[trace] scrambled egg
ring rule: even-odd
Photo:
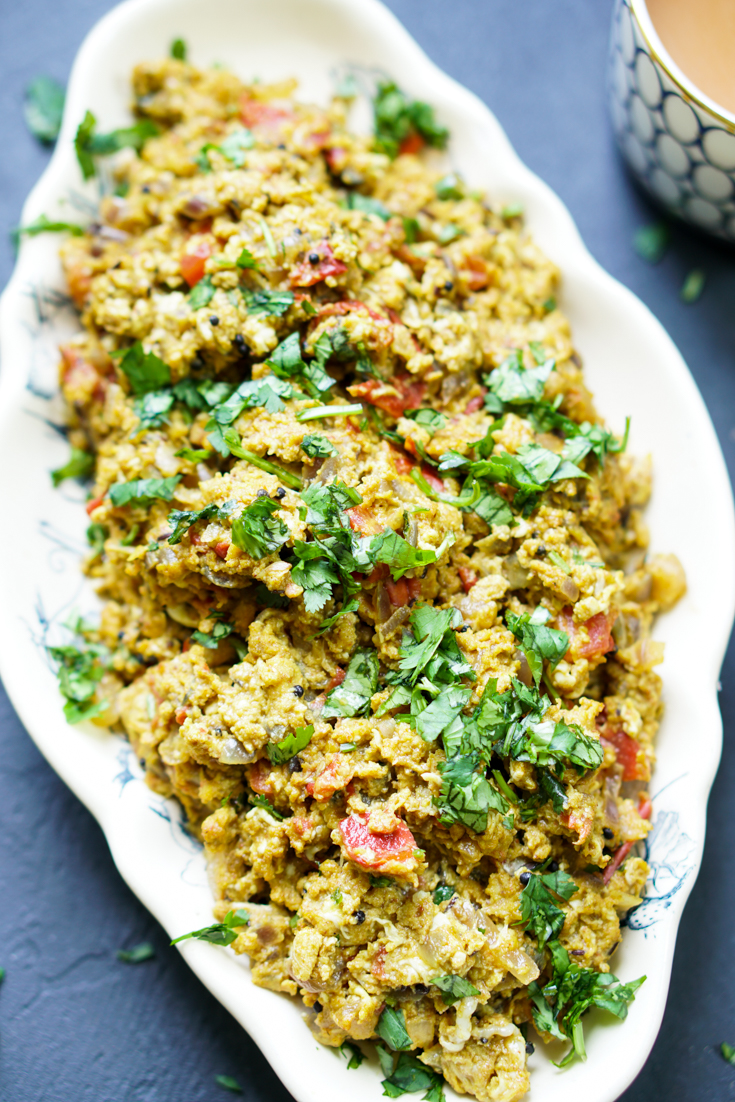
[[[327,1045],[381,1038],[394,1095],[417,1068],[484,1102],[511,1102],[527,1092],[527,1030],[572,1038],[582,990],[605,990],[623,915],[639,902],[648,869],[630,848],[651,829],[647,790],[661,710],[660,645],[649,638],[653,619],[681,596],[686,582],[674,556],[646,557],[650,464],[630,456],[597,417],[565,318],[555,305],[559,273],[524,230],[522,218],[429,166],[416,128],[393,159],[347,128],[348,100],[320,109],[293,101],[293,86],[247,86],[223,69],[204,72],[173,59],[137,67],[133,80],[136,113],[156,124],[137,154],[128,148],[113,161],[115,189],[101,201],[98,223],[61,250],[84,332],[62,349],[61,379],[73,447],[95,456],[88,569],[105,601],[99,629],[86,636],[105,655],[92,699],[96,722],[124,728],[155,791],[182,801],[193,832],[204,841],[219,920],[244,911],[232,948],[250,956],[254,983],[302,998],[314,1034]]]

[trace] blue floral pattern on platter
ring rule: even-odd
[[[678,812],[662,811],[656,817],[653,827],[644,844],[644,856],[650,868],[644,901],[629,913],[622,924],[632,929],[646,931],[662,919],[671,906],[674,899],[696,867],[696,848],[693,841],[680,827]]]
[[[617,0],[613,14],[608,77],[608,100],[616,139],[624,157],[637,180],[669,212],[727,241],[735,242],[735,127],[724,118],[711,112],[683,91],[652,51],[641,29],[631,0]]]

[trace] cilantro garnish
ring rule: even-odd
[[[461,182],[455,173],[449,173],[434,184],[435,193],[440,200],[459,200],[464,197],[464,193]]]
[[[658,263],[663,257],[669,245],[671,236],[669,226],[664,222],[657,222],[639,228],[635,231],[633,242],[634,248],[640,257],[652,264]]]
[[[406,1030],[404,1015],[401,1009],[386,1006],[382,1012],[376,1030],[378,1034],[393,1051],[405,1050],[411,1048],[411,1040]]]
[[[191,641],[200,645],[208,649],[216,649],[222,641],[230,636],[234,630],[233,623],[217,622],[210,633],[202,632],[198,630],[194,631],[191,636]]]
[[[408,1052],[400,1052],[394,1071],[392,1068],[393,1060],[389,1053],[377,1046],[378,1056],[382,1052],[385,1058],[380,1060],[382,1070],[387,1077],[382,1081],[385,1096],[395,1098],[407,1093],[427,1092],[423,1095],[424,1102],[446,1102],[443,1090],[443,1078],[419,1060],[419,1058]]]
[[[476,753],[454,757],[438,766],[442,777],[442,786],[438,800],[440,822],[448,825],[459,823],[478,833],[484,833],[487,828],[488,814],[492,809],[503,815],[510,809],[507,800],[485,779],[484,770],[476,771],[482,762]]]
[[[314,733],[313,724],[300,728],[296,728],[294,732],[287,735],[280,742],[267,744],[266,749],[268,756],[273,764],[281,764],[291,759],[308,745]]]
[[[556,903],[557,896],[567,902],[579,889],[572,877],[562,870],[552,873],[532,872],[521,894],[520,905],[522,920],[527,925],[527,932],[537,939],[539,950],[551,939],[556,939],[561,932],[565,919],[565,913]]]
[[[350,661],[343,682],[328,693],[322,713],[322,718],[351,717],[363,714],[367,711],[371,699],[377,689],[379,666],[377,653],[373,650],[357,650]]]
[[[196,310],[208,306],[214,296],[216,289],[213,283],[211,275],[204,275],[194,286],[189,293],[188,298],[189,304],[192,310]]]
[[[182,476],[176,475],[161,479],[154,478],[133,480],[128,482],[116,483],[109,488],[109,495],[113,505],[117,507],[138,503],[145,503],[155,499],[171,501],[174,491]]]
[[[234,544],[253,558],[260,559],[276,551],[285,543],[289,536],[289,530],[281,520],[272,515],[280,509],[280,503],[265,495],[258,497],[232,520],[232,539]]]
[[[146,352],[139,340],[123,353],[118,365],[128,379],[133,393],[137,396],[141,396],[153,391],[157,391],[171,383],[171,372],[169,366],[152,352]]]
[[[489,391],[485,401],[486,408],[495,413],[502,413],[506,405],[524,405],[537,402],[541,399],[545,383],[555,366],[555,360],[550,358],[535,368],[524,368],[522,351],[516,349],[493,371],[484,378]]]
[[[243,249],[235,263],[238,268],[244,269],[259,270],[258,265],[258,261],[253,256],[247,248],[243,248]]]
[[[705,272],[701,269],[694,268],[688,273],[680,290],[680,299],[687,304],[691,304],[697,301],[700,297],[703,291],[706,280]]]
[[[393,216],[391,211],[379,200],[369,196],[366,196],[358,192],[349,191],[344,204],[347,209],[356,210],[368,215],[376,215],[384,221],[388,221]]]
[[[433,895],[433,900],[436,905],[438,905],[451,899],[456,893],[454,888],[446,884],[440,884],[435,889]]]
[[[234,942],[237,936],[236,929],[249,924],[249,914],[245,911],[240,909],[235,911],[230,910],[221,923],[216,923],[204,928],[181,935],[171,941],[171,945],[190,938],[206,941],[214,945],[229,946]]]
[[[267,812],[271,817],[278,821],[284,820],[284,815],[275,809],[268,799],[264,795],[256,794],[249,797],[249,802],[253,808],[260,808]]]
[[[51,220],[43,213],[32,222],[13,230],[13,234],[15,242],[21,236],[35,236],[44,232],[68,232],[75,236],[81,236],[86,232],[84,227],[77,224]]]
[[[24,107],[24,116],[28,127],[33,136],[43,143],[53,143],[58,136],[62,120],[65,98],[64,88],[53,79],[46,76],[39,76],[33,80],[27,89]]]
[[[83,480],[88,479],[94,471],[95,461],[94,455],[84,450],[72,446],[70,456],[66,463],[61,467],[51,471],[51,476],[54,487],[58,487],[65,479],[72,478]]]
[[[325,458],[338,455],[339,451],[326,437],[320,434],[307,434],[300,445],[302,450],[311,458]]]
[[[422,139],[426,144],[439,148],[445,148],[449,135],[448,130],[436,122],[433,108],[424,102],[410,100],[394,82],[379,82],[373,103],[375,139],[376,148],[393,158],[397,156],[403,143],[412,138]]]
[[[437,976],[430,979],[429,983],[439,988],[442,993],[442,999],[447,1006],[451,1006],[462,998],[476,996],[480,993],[467,979],[458,975],[450,974]]]
[[[446,425],[448,420],[445,414],[435,410],[426,408],[413,409],[406,410],[405,415],[409,419],[413,420],[427,431],[432,436]]]
[[[547,1032],[560,1040],[572,1040],[572,1048],[558,1066],[565,1068],[576,1056],[583,1060],[586,1056],[582,1016],[593,1006],[605,1009],[621,1020],[627,1016],[628,1006],[634,999],[637,990],[645,980],[645,976],[623,985],[614,975],[583,968],[571,961],[567,952],[558,941],[549,941],[552,960],[552,978],[543,988],[536,980],[528,986],[534,1023],[540,1032]]]
[[[101,555],[104,549],[104,543],[109,534],[106,527],[98,523],[94,523],[88,526],[86,533],[87,540],[90,545],[94,557]]]
[[[193,511],[172,510],[168,517],[168,525],[173,525],[173,529],[168,539],[169,544],[178,544],[186,533],[192,526],[200,521],[215,519],[224,520],[236,506],[237,502],[227,501],[221,505],[211,503],[199,510]]]
[[[735,1048],[724,1041],[720,1046],[720,1053],[725,1060],[732,1065],[735,1066]]]
[[[118,950],[116,954],[117,959],[125,963],[132,963],[134,964],[144,962],[155,957],[155,950],[152,944],[148,942],[144,942],[135,946],[129,950]]]
[[[313,398],[317,398],[334,385],[334,379],[326,373],[324,366],[331,350],[331,344],[327,348],[324,343],[320,344],[321,338],[315,344],[315,358],[308,363],[302,359],[299,332],[293,332],[271,354],[266,364],[278,378],[285,379],[297,378],[301,379],[306,390]]]
[[[261,290],[253,291],[242,287],[241,292],[246,303],[249,316],[263,316],[282,317],[296,300],[292,291],[281,291]]]
[[[85,180],[94,176],[96,171],[94,160],[95,156],[112,154],[125,147],[132,147],[138,152],[148,139],[160,133],[158,126],[148,119],[139,120],[129,127],[116,129],[106,134],[96,133],[96,118],[88,109],[77,130],[74,141],[77,158]]]
[[[562,660],[569,647],[569,638],[566,632],[546,626],[550,616],[549,611],[540,605],[530,614],[517,615],[507,611],[506,618],[507,626],[518,641],[525,655],[535,683],[538,688],[543,674],[543,662],[545,658],[552,669]]]
[[[232,427],[224,430],[221,435],[225,445],[233,455],[248,462],[259,469],[276,476],[286,485],[294,489],[300,490],[303,485],[301,478],[279,465],[242,446],[241,439],[236,430]]]
[[[187,46],[185,40],[181,38],[177,38],[171,42],[170,53],[171,57],[181,61],[187,61]]]
[[[99,644],[88,644],[83,647],[67,645],[46,648],[50,657],[58,663],[57,672],[60,690],[65,699],[64,714],[69,724],[92,718],[105,710],[107,701],[94,701],[97,686],[109,666],[109,654],[107,648]],[[84,639],[89,630],[80,618],[76,624],[67,625],[72,632]]]
[[[352,1070],[360,1067],[364,1059],[364,1054],[357,1044],[351,1041],[344,1041],[337,1050],[340,1054],[348,1058],[347,1069]]]

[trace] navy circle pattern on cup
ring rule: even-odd
[[[657,57],[653,56],[631,7],[631,0],[616,0],[613,16],[608,71],[608,103],[617,143],[632,172],[652,197],[670,213],[728,241],[735,243],[735,127],[686,95]]]

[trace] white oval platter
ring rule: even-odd
[[[80,49],[69,86],[62,132],[50,164],[26,202],[23,224],[43,214],[72,221],[95,196],[94,185],[83,186],[72,148],[73,134],[87,107],[94,111],[103,130],[128,122],[129,73],[134,63],[164,54],[175,37],[185,37],[195,64],[223,63],[246,79],[299,77],[301,97],[326,103],[337,68],[350,64],[391,74],[412,96],[431,102],[452,132],[449,159],[473,187],[486,189],[495,200],[523,202],[532,234],[564,274],[560,303],[569,319],[599,408],[615,431],[632,415],[631,451],[654,456],[655,492],[647,514],[654,551],[674,551],[685,565],[690,591],[677,608],[658,622],[656,636],[666,642],[664,677],[666,707],[653,786],[655,828],[647,844],[652,873],[646,901],[632,916],[614,967],[624,981],[648,974],[626,1021],[590,1019],[587,1061],[558,1072],[540,1045],[531,1060],[533,1097],[544,1102],[612,1102],[632,1081],[651,1051],[665,1007],[678,921],[701,862],[708,794],[720,758],[722,730],[717,701],[718,676],[735,609],[735,523],[729,482],[716,436],[697,387],[671,339],[641,301],[602,270],[585,248],[570,215],[556,195],[520,162],[495,118],[477,98],[439,70],[379,0],[128,0],[99,21]],[[172,936],[211,922],[211,900],[201,851],[183,830],[177,806],[151,794],[125,741],[91,725],[67,726],[44,644],[63,641],[62,623],[72,609],[92,610],[96,600],[77,570],[85,546],[83,493],[72,483],[52,491],[49,472],[66,458],[56,387],[57,344],[79,326],[65,296],[54,234],[26,240],[0,306],[0,489],[6,528],[0,551],[0,671],[16,710],[49,763],[99,820],[123,878]],[[296,1001],[252,986],[247,967],[229,951],[189,941],[179,949],[202,981],[250,1033],[297,1102],[375,1102],[382,1094],[374,1058],[355,1071],[313,1040]]]

